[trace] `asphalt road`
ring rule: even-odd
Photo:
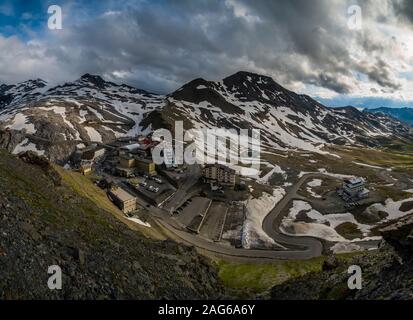
[[[273,260],[285,260],[289,259],[293,260],[297,259],[301,260],[308,259],[322,255],[323,246],[321,241],[312,237],[304,237],[290,236],[283,234],[278,230],[283,217],[282,212],[286,205],[295,198],[299,198],[297,192],[305,181],[312,178],[321,178],[326,176],[320,173],[310,173],[303,176],[289,191],[285,196],[271,211],[266,217],[263,222],[263,230],[276,242],[285,247],[285,249],[273,250],[244,249],[227,246],[208,240],[187,232],[183,226],[172,217],[166,207],[164,209],[151,206],[149,208],[158,223],[174,235],[175,239],[181,242],[220,256],[236,258],[243,261],[258,263]],[[198,169],[194,168],[194,176],[189,176],[188,180],[172,199],[172,206],[180,203],[185,197],[189,188],[195,184],[194,180]],[[366,247],[371,247],[372,242],[362,242],[357,243]]]
[[[298,181],[289,191],[284,197],[271,211],[264,219],[262,229],[276,242],[288,248],[296,248],[303,254],[303,258],[320,256],[322,254],[323,246],[321,241],[312,237],[304,237],[290,236],[283,234],[279,231],[279,227],[284,216],[281,214],[284,208],[288,205],[290,201],[299,197],[297,193],[301,186],[309,179],[326,177],[325,175],[316,173],[312,173],[302,176]]]
[[[264,231],[277,242],[281,242],[287,249],[273,250],[244,249],[227,246],[208,240],[187,232],[182,227],[177,221],[170,216],[166,210],[154,207],[150,209],[154,214],[160,224],[175,235],[180,241],[206,251],[227,257],[235,257],[252,262],[260,262],[263,260],[308,259],[322,255],[322,242],[312,237],[299,237],[283,235],[278,230],[278,226],[282,219],[281,213],[283,209],[296,194],[301,185],[308,179],[316,177],[322,177],[322,174],[307,174],[300,179],[289,192],[273,209],[264,220],[263,225]],[[188,179],[187,183],[184,183],[182,191],[173,201],[178,204],[182,198],[182,194],[186,194],[185,188],[194,183],[193,179]]]

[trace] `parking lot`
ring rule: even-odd
[[[187,201],[176,211],[175,216],[178,221],[182,224],[188,227],[191,226],[191,230],[198,231],[202,220],[211,203],[210,199],[202,197],[194,197]]]
[[[135,178],[124,181],[124,185],[128,186],[128,189],[132,189],[137,196],[142,196],[146,199],[151,199],[156,205],[160,203],[168,197],[175,191],[174,187],[170,185],[167,181],[158,176],[154,177],[142,176],[142,177]]]
[[[227,204],[223,202],[219,202],[213,201],[209,209],[202,224],[200,230],[200,235],[208,239],[215,241],[220,241],[221,239],[222,232],[228,209]]]

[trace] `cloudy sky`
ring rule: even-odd
[[[54,83],[74,80],[84,73],[100,74],[106,79],[165,94],[176,89],[186,82],[198,77],[216,81],[241,69],[268,75],[289,89],[315,97],[328,105],[385,106],[413,106],[413,0],[279,0],[218,0],[76,1],[0,0],[0,83],[12,83],[33,78],[42,78]],[[50,5],[58,5],[62,8],[63,22],[61,30],[50,30],[47,23],[49,16],[47,10]],[[360,8],[362,12],[353,11],[354,5]]]

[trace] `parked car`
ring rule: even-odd
[[[161,184],[163,183],[163,180],[157,177],[153,177],[153,180],[158,183]]]
[[[159,189],[158,187],[151,186],[151,185],[147,187],[147,191],[148,190],[152,192],[156,193],[160,190]]]

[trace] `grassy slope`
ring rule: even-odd
[[[252,298],[258,295],[266,296],[269,289],[276,285],[281,284],[288,280],[300,277],[313,272],[320,272],[326,257],[318,257],[307,260],[292,260],[280,261],[272,263],[258,264],[236,263],[232,263],[221,261],[217,261],[219,268],[219,276],[224,285],[231,290],[233,295],[239,298]],[[348,253],[336,255],[341,264],[342,263],[346,264],[352,259],[357,256],[362,255],[362,253]]]
[[[303,275],[310,272],[320,271],[324,260],[325,259],[321,257],[308,260],[298,261],[291,260],[289,261],[282,261],[274,263],[258,264],[234,263],[224,262],[222,261],[218,262],[219,268],[219,275],[225,286],[233,290],[235,294],[242,298],[247,298],[257,294],[263,293],[270,288],[287,280],[293,278]]]
[[[165,236],[155,226],[153,223],[151,229],[125,219],[123,214],[108,198],[105,192],[94,184],[89,178],[79,173],[67,170],[64,169],[58,166],[54,166],[62,178],[65,184],[71,188],[77,194],[90,200],[98,207],[110,213],[133,229],[140,232],[144,235],[151,238],[161,240],[165,239]]]
[[[214,271],[207,260],[197,255],[191,248],[180,246],[170,241],[156,241],[147,239],[126,227],[114,214],[116,210],[98,208],[95,203],[99,201],[99,206],[109,205],[102,190],[96,189],[88,179],[79,175],[63,172],[63,186],[54,184],[39,167],[26,164],[0,149],[0,200],[0,229],[2,233],[0,240],[0,299],[40,299],[51,298],[55,299],[156,298],[218,298],[220,284],[215,281]],[[45,271],[50,264],[59,264],[65,276],[63,290],[51,292],[44,283]],[[135,229],[141,226],[131,223]],[[93,199],[89,199],[92,191]],[[83,193],[86,197],[78,196]]]
[[[404,171],[413,169],[413,156],[409,154],[403,154],[396,152],[388,151],[366,150],[354,150],[354,160],[362,162],[367,164],[380,166],[387,167],[387,168],[391,167],[397,170]]]
[[[378,149],[366,148],[345,148],[334,147],[333,149],[345,159],[342,160],[353,161],[358,161],[366,164],[384,167],[385,168],[392,168],[395,170],[403,172],[410,171],[413,169],[413,141],[389,141],[383,144],[383,148]]]

